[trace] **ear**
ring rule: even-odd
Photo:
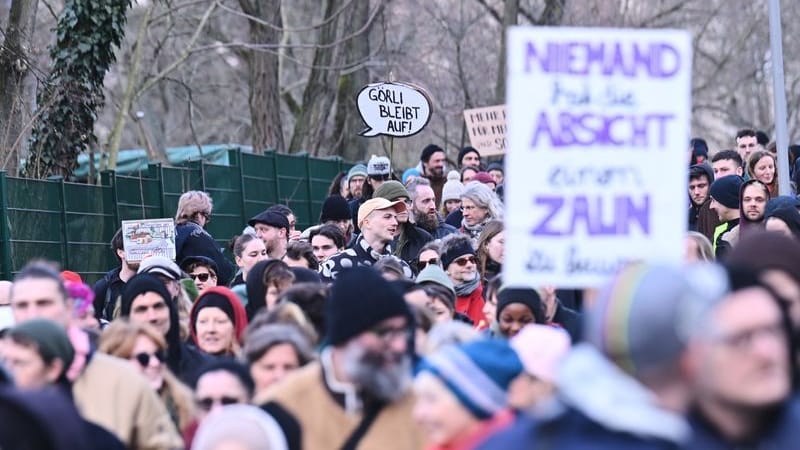
[[[116,252],[117,256],[122,260],[125,260],[125,251],[122,249],[117,249]]]
[[[47,381],[51,384],[57,381],[61,374],[61,373],[65,371],[64,362],[60,359],[54,359],[45,369],[45,377]]]

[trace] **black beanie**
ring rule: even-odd
[[[529,307],[535,318],[535,323],[544,323],[544,312],[542,302],[540,297],[536,290],[531,288],[513,288],[504,288],[499,291],[497,295],[497,299],[496,318],[499,323],[501,311],[510,304],[515,303],[523,304]]]
[[[737,175],[729,175],[715,180],[711,185],[709,193],[712,198],[719,203],[728,208],[735,209],[739,209],[739,194],[741,186],[744,181],[742,177]]]
[[[208,307],[215,307],[221,309],[228,317],[233,324],[236,323],[234,311],[229,299],[222,295],[215,292],[210,292],[199,297],[196,301],[195,305],[192,309],[193,316],[191,319],[191,324],[192,328],[195,328],[195,322],[200,311],[201,310]]]
[[[448,249],[448,250],[441,254],[440,258],[442,263],[442,267],[445,271],[452,262],[458,258],[465,255],[470,255],[475,256],[476,254],[470,243],[468,239],[463,240],[463,242],[459,243],[455,246]]]
[[[442,148],[434,144],[430,144],[424,148],[421,155],[420,160],[423,162],[427,163],[432,155],[437,152],[445,152]]]
[[[347,220],[351,219],[352,217],[347,201],[341,196],[331,196],[326,198],[322,206],[320,219],[320,223],[324,223],[330,220],[336,221]]]
[[[387,319],[400,316],[408,318],[409,312],[401,292],[387,281],[374,269],[366,267],[356,267],[344,271],[339,274],[333,283],[330,295],[325,305],[326,325],[327,329],[326,340],[327,345],[338,346],[345,343],[354,337],[373,328],[381,322]]]
[[[169,306],[171,302],[171,297],[164,284],[160,279],[153,275],[145,273],[135,275],[135,276],[128,280],[121,295],[120,314],[123,317],[129,317],[133,300],[140,295],[149,292],[154,292],[158,294],[164,299],[165,303]]]
[[[461,166],[464,156],[468,154],[469,153],[476,153],[479,159],[482,157],[476,148],[470,146],[466,146],[459,151],[457,162],[458,162],[459,166]]]

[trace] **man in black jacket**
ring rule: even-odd
[[[111,243],[111,248],[120,263],[120,266],[107,272],[102,278],[95,283],[94,288],[94,299],[93,304],[96,318],[100,321],[109,322],[113,319],[113,312],[116,306],[117,300],[121,295],[127,281],[135,275],[139,267],[139,263],[129,263],[126,258],[123,244],[122,229],[119,229],[112,238]]]

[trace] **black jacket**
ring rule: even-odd
[[[108,272],[99,280],[95,284],[93,288],[94,294],[93,306],[95,311],[95,318],[99,320],[103,319],[110,322],[113,318],[113,313],[117,300],[121,295],[126,283],[120,279],[119,275],[122,269],[118,267]]]
[[[210,234],[197,224],[193,222],[186,222],[176,226],[176,261],[180,264],[183,259],[189,256],[205,256],[211,259],[216,263],[218,270],[217,277],[218,279],[217,284],[221,286],[226,286],[234,276],[235,272],[233,265],[225,258],[218,244]]]

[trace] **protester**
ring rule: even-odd
[[[287,219],[289,226],[287,232],[287,236],[289,241],[294,241],[299,240],[301,236],[301,232],[296,229],[296,217],[294,213],[291,208],[286,205],[282,204],[274,204],[267,209],[267,211],[276,212],[282,215]]]
[[[487,171],[494,181],[498,188],[503,185],[504,179],[504,168],[502,162],[492,162],[487,166]]]
[[[125,320],[117,320],[104,330],[98,347],[98,351],[129,361],[138,372],[147,379],[153,389],[167,408],[174,423],[180,430],[185,430],[195,418],[195,411],[193,398],[191,390],[179,380],[166,366],[166,357],[167,345],[163,336],[154,328],[146,324],[135,324]]]
[[[49,319],[64,327],[70,339],[75,355],[66,376],[72,383],[71,391],[77,408],[85,419],[107,429],[126,445],[140,448],[169,449],[182,447],[182,442],[165,408],[144,378],[129,369],[128,362],[94,352],[87,333],[71,325],[72,306],[59,274],[50,267],[39,263],[33,263],[23,268],[15,277],[12,292],[11,302],[15,320],[19,324],[32,319]]]
[[[472,179],[472,181],[475,181],[485,185],[491,189],[494,192],[497,186],[493,178],[488,173],[483,171],[478,171]]]
[[[114,318],[113,314],[117,306],[117,301],[123,290],[126,282],[136,274],[139,267],[139,262],[129,262],[126,257],[122,232],[121,227],[114,235],[110,244],[115,257],[119,261],[120,266],[107,272],[103,277],[94,284],[94,299],[93,304],[96,318],[104,323],[108,323]]]
[[[524,370],[522,364],[516,353],[505,341],[481,339],[461,345],[445,347],[422,360],[414,384],[417,401],[413,411],[414,418],[426,434],[432,449],[469,450],[481,444],[489,435],[513,422],[513,414],[506,409],[508,385]]]
[[[421,177],[421,171],[416,168],[409,168],[404,171],[401,178],[402,185],[408,186],[408,183],[412,181]]]
[[[194,281],[199,294],[202,294],[207,288],[217,286],[218,280],[217,273],[218,269],[216,263],[208,257],[202,256],[187,256],[181,263],[181,269]]]
[[[452,213],[460,209],[461,203],[461,194],[465,186],[460,181],[460,174],[456,171],[450,171],[447,175],[447,180],[443,186],[440,203],[441,203],[441,215],[447,217]]]
[[[341,171],[334,177],[328,190],[328,196],[338,196],[343,198],[347,200],[350,198],[350,194],[347,177],[348,173],[349,172]]]
[[[765,149],[759,145],[756,131],[752,129],[741,129],[736,133],[735,142],[741,161],[745,162],[749,161],[751,153]]]
[[[193,386],[200,424],[212,413],[221,409],[225,406],[250,403],[254,392],[255,385],[246,367],[232,359],[220,359],[203,367],[197,374],[196,380]]]
[[[688,231],[685,240],[686,251],[684,260],[688,264],[700,262],[713,262],[715,258],[713,247],[710,240],[704,235],[695,231]]]
[[[435,265],[440,266],[441,263],[440,258],[440,246],[439,241],[432,241],[425,244],[421,249],[413,264],[414,269],[418,274],[429,265]]]
[[[329,258],[322,265],[320,272],[325,281],[332,281],[344,269],[360,266],[365,267],[372,266],[378,259],[392,255],[392,248],[391,244],[398,229],[398,214],[406,212],[406,205],[401,201],[390,201],[384,198],[379,197],[368,200],[360,207],[358,220],[361,233],[349,248]],[[413,274],[409,266],[403,262],[404,271],[406,278],[412,279]]]
[[[247,334],[243,352],[255,385],[255,399],[259,399],[266,394],[268,388],[280,381],[293,372],[315,359],[314,353],[308,338],[293,325],[285,324],[271,324],[262,326]]]
[[[800,240],[800,212],[794,207],[789,207],[785,208],[779,208],[773,211],[766,216],[765,229],[769,231],[773,231],[782,233],[787,236]]]
[[[434,144],[430,144],[423,149],[420,158],[420,163],[422,171],[422,176],[428,179],[435,194],[435,199],[442,199],[442,192],[445,181],[445,169],[446,153],[442,148]],[[439,203],[436,204],[438,208]]]
[[[281,259],[285,254],[288,243],[291,226],[286,216],[274,211],[268,209],[257,215],[248,221],[248,225],[254,228],[257,237],[263,240],[269,259]]]
[[[408,279],[405,275],[403,263],[399,258],[392,256],[379,259],[372,267],[388,281],[392,281]]]
[[[326,224],[310,232],[309,239],[314,255],[320,265],[332,256],[344,250],[346,242],[345,236],[342,233],[340,228],[334,225]]]
[[[480,168],[481,164],[481,156],[477,149],[471,146],[467,146],[462,148],[459,152],[458,157],[458,163],[460,168],[469,167]]]
[[[191,450],[221,450],[225,449],[246,450],[290,450],[296,448],[289,445],[286,438],[275,420],[263,411],[253,406],[237,404],[226,406],[208,417],[198,429]]]
[[[547,323],[544,307],[540,296],[535,289],[518,287],[502,287],[497,294],[496,320],[498,324],[499,335],[506,338],[512,338],[525,326],[532,323],[541,324]]]
[[[582,318],[580,313],[563,305],[556,293],[556,288],[553,286],[547,286],[538,290],[543,308],[546,324],[562,328],[568,332],[573,342],[578,342],[581,338],[581,334]]]
[[[739,194],[744,180],[739,176],[727,176],[720,178],[718,177],[711,186],[710,191],[711,200],[710,208],[716,212],[722,224],[715,230],[714,243],[715,254],[718,260],[733,247],[738,239],[738,229],[740,218],[740,213]]]
[[[347,173],[347,188],[349,195],[345,198],[348,200],[358,199],[362,197],[363,186],[367,176],[367,167],[363,164],[355,164]]]
[[[214,261],[216,265],[219,284],[226,285],[231,281],[234,275],[233,267],[225,257],[216,241],[205,229],[211,218],[213,203],[211,198],[207,193],[200,191],[189,191],[182,194],[179,200],[175,218],[175,248],[176,252],[175,259],[182,262],[187,256],[204,256]]]
[[[49,386],[56,385],[68,391],[70,384],[66,374],[72,362],[75,352],[63,327],[52,321],[41,319],[32,319],[19,324],[10,329],[5,334],[5,342],[3,348],[3,362],[13,377],[15,387],[26,390],[37,390]]]
[[[457,232],[457,228],[445,223],[441,216],[437,212],[435,195],[429,181],[425,178],[417,178],[406,185],[411,201],[411,212],[413,215],[413,220],[415,224],[430,234],[434,239],[438,240],[449,234]]]
[[[482,283],[486,283],[488,279],[498,275],[502,270],[502,266],[504,258],[504,227],[502,221],[489,221],[484,227],[478,238],[477,245],[477,255],[478,269]]]
[[[460,180],[462,184],[466,185],[474,180],[478,172],[478,168],[469,166],[460,168]]]
[[[735,150],[724,150],[716,153],[712,158],[712,165],[715,179],[719,179],[731,175],[743,176],[743,161],[741,156]]]
[[[183,281],[185,275],[176,263],[168,258],[163,256],[151,256],[144,259],[140,264],[138,271],[139,274],[150,274],[154,276],[162,282],[166,288],[170,296],[171,302],[177,307],[180,337],[183,339],[188,338],[189,314],[193,300],[189,293],[190,288],[196,290],[193,280],[187,279],[188,283],[184,284]]]
[[[306,242],[297,241],[293,241],[288,244],[287,252],[282,260],[290,267],[300,267],[316,271],[319,269],[319,263],[310,244]]]
[[[768,151],[763,150],[752,153],[747,161],[747,173],[751,179],[758,180],[768,187],[770,196],[776,196],[778,193],[778,179],[776,157]]]
[[[65,281],[65,286],[69,296],[73,302],[73,319],[76,325],[85,330],[89,330],[100,331],[100,323],[96,318],[93,305],[94,295],[92,288],[80,281],[76,282],[71,282]]]
[[[534,415],[543,410],[546,404],[553,402],[556,388],[557,373],[561,362],[568,353],[571,346],[571,340],[568,334],[559,328],[536,324],[528,324],[518,334],[509,340],[511,346],[520,358],[524,369],[522,373],[511,382],[508,389],[508,405],[518,411],[524,412],[529,411]]]
[[[484,329],[485,334],[489,337],[494,337],[499,335],[499,326],[497,320],[497,310],[498,300],[497,295],[502,285],[502,280],[500,274],[488,280],[484,286],[484,297],[485,295],[484,306],[482,310],[484,316],[483,323],[478,327]]]
[[[485,185],[478,183],[473,183],[466,186],[461,197],[462,203],[461,208],[463,215],[460,231],[470,237],[473,242],[473,246],[477,245],[477,240],[485,225],[492,220],[502,220],[502,212],[503,206],[493,191]]]
[[[688,229],[690,231],[698,231],[707,236],[709,240],[713,238],[713,231],[720,224],[716,213],[710,209],[710,205],[711,199],[709,193],[709,189],[714,180],[713,172],[708,164],[698,164],[689,167],[689,178],[688,187],[690,203]]]
[[[397,214],[398,228],[396,232],[393,244],[395,249],[393,254],[407,263],[412,262],[424,245],[433,240],[431,234],[417,226],[410,220],[409,208],[411,202],[409,193],[401,183],[393,180],[384,182],[375,192],[373,198],[384,198],[392,202],[400,201],[406,204],[406,211]]]
[[[363,189],[361,197],[350,201],[348,205],[350,212],[351,221],[354,223],[353,232],[356,234],[360,233],[360,225],[358,224],[359,210],[361,206],[364,202],[373,198],[375,192],[384,182],[388,181],[392,178],[391,163],[387,157],[373,155],[370,159],[367,165],[367,179]]]
[[[663,450],[680,448],[690,438],[690,429],[684,417],[691,401],[692,377],[687,364],[689,357],[688,337],[707,325],[701,321],[709,307],[725,293],[727,283],[721,270],[710,267],[697,267],[683,271],[669,266],[640,264],[633,264],[624,269],[601,291],[589,313],[584,329],[586,341],[573,348],[561,364],[556,383],[560,408],[549,408],[550,414],[520,417],[512,427],[491,438],[480,450],[519,448],[533,448],[544,443],[551,447],[564,450],[594,448],[599,449],[644,449]]]
[[[371,268],[355,267],[341,273],[336,279],[326,306],[327,332],[319,362],[312,362],[282,382],[279,389],[271,391],[270,401],[263,408],[279,420],[284,431],[294,426],[300,426],[304,449],[341,448],[419,449],[422,443],[419,431],[411,420],[413,398],[408,389],[411,381],[411,362],[409,340],[412,330],[410,313],[401,295]],[[364,421],[371,426],[360,425]]]
[[[690,140],[690,151],[691,155],[690,159],[689,166],[701,164],[705,163],[708,159],[708,146],[705,140],[700,138],[694,138]]]
[[[764,218],[767,202],[770,196],[768,187],[760,181],[755,179],[750,179],[742,184],[740,191],[740,211],[739,234],[741,236],[746,234],[755,229],[762,229],[764,226]]]
[[[191,333],[193,341],[201,351],[214,356],[238,356],[241,351],[242,338],[248,322],[246,311],[233,292],[223,287],[214,287],[206,290],[196,301],[191,311]]]
[[[276,260],[266,260],[256,264],[251,271],[252,275],[248,280],[246,284],[247,289],[247,301],[245,307],[248,320],[252,320],[259,311],[264,308],[269,309],[276,303],[279,295],[291,285],[294,280],[294,275],[287,264],[282,261]]]
[[[481,281],[477,271],[477,262],[470,238],[461,234],[453,234],[444,238],[441,243],[441,257],[442,267],[448,275],[454,286],[457,297],[455,311],[465,314],[476,325],[481,323],[483,304]]]
[[[334,196],[326,198],[322,206],[319,225],[333,225],[337,226],[345,237],[345,241],[349,242],[353,233],[353,223],[347,202],[341,197]],[[311,232],[313,228],[308,231]]]
[[[255,264],[259,262],[267,259],[268,255],[263,241],[253,234],[248,233],[245,233],[235,238],[232,250],[236,264],[239,268],[239,272],[229,286],[232,287],[244,284],[247,278],[247,275]]]

